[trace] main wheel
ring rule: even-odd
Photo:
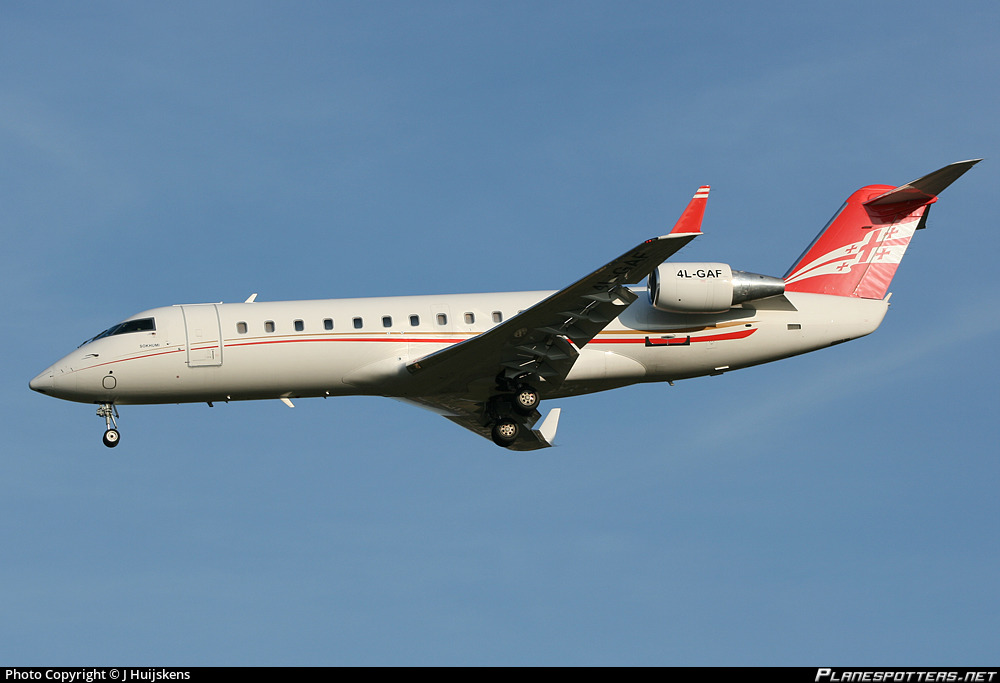
[[[520,429],[518,423],[508,418],[502,418],[495,423],[492,429],[491,433],[493,441],[499,446],[507,448],[516,441]]]
[[[103,441],[104,445],[110,448],[117,446],[120,440],[120,435],[117,429],[108,429],[105,433],[103,437]]]
[[[514,407],[517,412],[523,415],[530,415],[537,407],[540,400],[538,392],[532,387],[528,385],[520,385],[514,395]]]

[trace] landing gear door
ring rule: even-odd
[[[185,326],[187,361],[188,367],[221,366],[223,359],[223,348],[220,321],[217,305],[213,304],[181,305]]]

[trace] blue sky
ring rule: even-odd
[[[0,14],[0,138],[6,370],[0,398],[8,429],[0,475],[0,658],[3,665],[418,664],[994,664],[1000,630],[997,381],[996,216],[1000,10],[992,3],[533,3],[66,3],[5,3]],[[668,230],[698,185],[713,185],[702,236],[684,251],[684,259],[725,261],[740,269],[781,275],[849,193],[868,183],[902,184],[955,160],[988,158],[943,194],[893,282],[893,306],[878,333],[826,351],[714,378],[632,388],[564,401],[557,449],[509,454],[439,418],[391,400],[367,398],[233,404],[122,408],[122,446],[105,450],[93,408],[32,394],[27,380],[85,339],[139,310],[174,303],[311,298],[561,288],[637,242]]]

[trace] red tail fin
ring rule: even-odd
[[[954,163],[908,184],[896,188],[884,185],[869,185],[853,193],[785,276],[786,291],[807,292],[875,299],[883,299],[915,230],[923,227],[930,205],[937,200],[937,195],[979,161],[979,159]]]

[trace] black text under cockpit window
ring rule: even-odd
[[[117,324],[99,334],[84,342],[81,346],[105,337],[135,332],[150,331],[155,331],[155,318],[147,318],[127,321]]]

